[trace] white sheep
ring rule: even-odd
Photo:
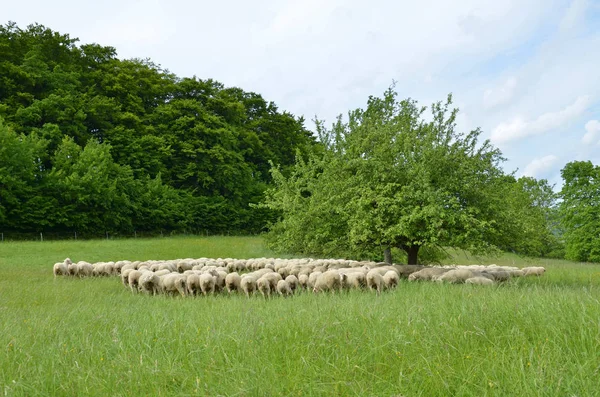
[[[234,273],[229,273],[225,278],[225,285],[229,293],[234,292],[240,291],[240,287],[241,279],[240,275],[236,272],[232,272]]]
[[[181,274],[177,273],[170,273],[161,277],[160,278],[160,284],[161,288],[164,293],[169,293],[176,294],[178,293],[182,296],[186,296],[187,292],[187,277]]]
[[[546,269],[543,267],[526,267],[520,270],[524,271],[523,272],[523,276],[539,276],[543,275]]]
[[[378,295],[380,294],[383,288],[384,284],[383,278],[379,272],[378,270],[373,269],[368,272],[366,276],[367,287],[371,289],[375,289]]]
[[[298,287],[299,283],[298,279],[295,275],[291,274],[285,278],[285,280],[289,285],[293,293]]]
[[[276,288],[278,293],[283,296],[289,296],[293,294],[293,292],[291,288],[289,283],[285,280],[279,280]]]
[[[263,276],[257,280],[256,285],[258,291],[266,298],[270,296],[271,290],[271,284],[269,280]]]
[[[128,284],[132,292],[134,292],[138,291],[139,279],[144,271],[137,270],[133,270],[128,273]]]
[[[399,276],[397,272],[393,271],[387,271],[383,276],[383,281],[386,288],[394,288],[398,285],[399,281]]]
[[[446,282],[456,284],[460,283],[464,283],[467,279],[473,277],[473,273],[469,270],[465,269],[453,269],[441,275],[433,277],[433,280],[439,282]]]
[[[160,277],[155,274],[156,273],[150,272],[144,272],[140,277],[138,283],[140,291],[146,292],[152,295],[158,294],[160,289]]]
[[[362,272],[356,272],[346,273],[346,276],[344,280],[344,287],[349,288],[362,289],[360,288],[366,287],[366,277],[365,273],[361,271]]]
[[[53,273],[55,277],[58,276],[64,276],[69,275],[69,272],[68,265],[63,262],[59,262],[54,264],[53,269]]]
[[[188,295],[193,296],[199,295],[202,292],[200,284],[200,276],[197,274],[189,274],[188,276],[187,274],[186,284],[186,288]]]
[[[208,293],[214,294],[215,291],[216,277],[211,274],[210,272],[206,272],[201,274],[199,280],[202,293],[206,296]]]
[[[241,289],[246,295],[249,299],[250,294],[254,292],[256,289],[256,281],[253,277],[249,276],[243,276],[245,277],[241,277],[240,283],[240,287]]]
[[[334,292],[337,290],[341,290],[343,281],[346,277],[345,273],[344,275],[340,274],[338,270],[329,270],[319,275],[314,284],[313,292],[324,292],[329,291]]]
[[[446,268],[434,267],[426,267],[428,268],[423,268],[415,272],[411,273],[408,277],[408,281],[428,281],[433,279],[433,277],[439,276],[449,271],[450,270]]]

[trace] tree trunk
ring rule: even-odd
[[[407,252],[408,259],[407,261],[409,265],[415,265],[417,264],[418,254],[420,247],[419,245],[413,245],[409,246],[405,246],[401,247]]]
[[[386,263],[391,265],[393,263],[392,260],[391,248],[389,247],[387,247],[384,251],[384,260]]]

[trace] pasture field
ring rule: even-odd
[[[272,256],[259,237],[179,237],[156,239],[0,243],[0,396],[322,396],[600,396],[600,265],[547,260],[525,260],[508,254],[500,258],[470,258],[459,252],[448,263],[494,263],[520,266],[541,265],[548,269],[542,278],[523,278],[493,287],[401,282],[398,288],[379,295],[362,290],[334,295],[303,293],[290,298],[227,296],[188,298],[131,294],[117,278],[77,279],[52,276],[52,264],[67,257],[77,261],[170,259],[190,257],[249,257]]]

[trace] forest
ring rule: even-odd
[[[178,77],[149,60],[119,60],[115,48],[93,44],[79,44],[78,40],[40,25],[32,25],[23,30],[12,22],[0,27],[0,223],[3,231],[49,232],[74,231],[87,236],[142,231],[233,233],[258,233],[274,217],[272,211],[251,207],[262,199],[264,189],[271,183],[269,161],[284,167],[293,164],[296,152],[307,153],[316,142],[302,119],[280,109],[257,93],[249,92],[209,79]]]

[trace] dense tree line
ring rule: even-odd
[[[322,255],[350,254],[355,257],[377,257],[391,261],[392,252],[402,253],[409,264],[438,259],[446,247],[457,247],[474,253],[504,250],[532,256],[561,256],[561,240],[553,221],[556,217],[556,196],[547,181],[524,177],[518,179],[504,172],[501,165],[504,160],[499,150],[488,141],[480,141],[480,129],[465,133],[457,131],[455,122],[458,110],[452,109],[451,95],[446,102],[432,104],[429,118],[423,114],[427,110],[412,99],[400,100],[392,87],[380,98],[370,96],[366,108],[350,111],[346,122],[341,118],[329,129],[318,123],[319,138],[327,150],[307,157],[299,156],[292,172],[286,176],[276,165],[272,168],[275,184],[267,193],[265,206],[283,215],[274,223],[268,237],[272,247],[281,251],[307,252]]]
[[[192,230],[258,232],[273,215],[272,211],[254,207],[271,181],[269,161],[285,168],[293,164],[296,151],[307,153],[314,144],[314,137],[304,126],[304,120],[279,109],[258,94],[224,86],[217,81],[178,77],[148,60],[119,60],[115,48],[92,44],[78,45],[78,40],[40,25],[32,25],[23,30],[12,22],[0,27],[0,224],[4,231],[78,231],[93,234],[139,230]]]

